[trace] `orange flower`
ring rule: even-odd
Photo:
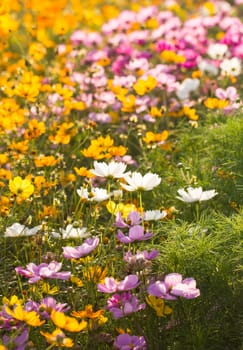
[[[36,167],[43,167],[52,166],[56,165],[59,161],[59,160],[54,158],[54,156],[40,156],[34,160]]]
[[[24,138],[27,139],[31,139],[36,138],[40,136],[45,133],[46,130],[45,125],[43,122],[39,122],[38,120],[34,119],[32,119],[28,124],[29,129],[24,133]]]
[[[70,314],[78,318],[88,318],[92,319],[99,318],[104,312],[104,310],[99,310],[95,312],[94,313],[93,308],[91,304],[87,304],[89,305],[86,305],[85,310],[81,311],[74,311]]]

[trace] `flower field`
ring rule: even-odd
[[[0,5],[0,95],[0,283],[0,350],[36,350],[63,349],[102,350],[113,349],[130,350],[242,350],[242,313],[243,171],[243,91],[242,87],[243,29],[243,1],[162,1],[150,0],[134,1],[72,0],[3,0]]]

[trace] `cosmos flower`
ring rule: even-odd
[[[133,349],[134,350],[145,350],[147,349],[146,342],[143,336],[137,336],[124,333],[119,335],[118,335],[116,339],[115,338],[114,346],[116,349],[125,350]]]
[[[100,283],[98,285],[98,291],[105,293],[113,293],[123,291],[127,291],[136,288],[139,284],[138,276],[133,274],[129,275],[127,275],[124,280],[120,281],[115,280],[113,277],[106,277],[105,280],[104,284]]]
[[[36,234],[40,230],[42,226],[40,225],[34,227],[30,229],[24,225],[23,225],[19,223],[15,223],[8,227],[7,227],[5,232],[4,235],[6,237],[16,237],[31,236]]]
[[[65,239],[72,238],[85,238],[89,236],[91,234],[88,232],[86,227],[79,228],[81,227],[75,227],[71,224],[68,224],[66,228],[67,229],[60,229],[60,233],[51,231],[53,232],[49,233],[55,238],[61,238]]]
[[[34,192],[34,187],[30,180],[28,179],[23,179],[19,176],[17,176],[9,181],[9,187],[10,191],[14,194],[19,198],[24,200],[25,199],[29,198]]]
[[[72,348],[74,344],[72,339],[65,336],[64,332],[59,328],[57,328],[51,333],[40,331],[41,335],[43,335],[48,343],[60,347]]]
[[[28,282],[31,284],[35,283],[42,279],[47,278],[49,278],[67,280],[70,278],[71,274],[69,271],[59,272],[62,266],[62,263],[59,263],[55,261],[52,261],[52,262],[48,264],[46,263],[42,263],[39,265],[32,263],[27,264],[26,269],[22,267],[16,267],[15,269],[16,273],[21,275],[27,278],[29,278]]]
[[[183,280],[181,274],[176,273],[172,273],[165,276],[164,281],[157,281],[149,285],[148,289],[148,293],[151,295],[168,300],[174,300],[178,297],[183,297],[187,299],[192,299],[200,296],[200,290],[196,288],[196,281],[192,278],[187,278]]]
[[[154,210],[148,210],[144,212],[144,217],[142,218],[146,221],[160,220],[167,216],[167,215],[166,211]]]
[[[239,58],[235,57],[234,57],[230,59],[225,59],[221,62],[220,67],[222,75],[231,76],[239,76],[241,73],[241,61]]]
[[[137,172],[133,172],[133,173],[124,175],[124,179],[126,180],[127,184],[121,183],[121,186],[126,190],[131,192],[134,191],[149,191],[160,184],[161,180],[161,178],[156,174],[152,173],[148,173],[143,176],[141,173]]]
[[[220,60],[224,58],[228,50],[228,46],[224,44],[220,43],[214,43],[210,45],[209,46],[207,52],[209,56],[213,59],[218,60]]]
[[[99,162],[95,161],[94,164],[94,169],[91,170],[91,172],[95,175],[99,177],[114,178],[120,178],[124,177],[126,168],[127,166],[126,164],[122,162],[118,162],[112,161],[108,164],[107,164],[104,162]]]
[[[138,311],[144,309],[146,305],[145,303],[139,304],[139,302],[138,298],[129,291],[128,292],[124,292],[120,294],[117,293],[115,294],[107,300],[107,308],[113,315],[114,319],[117,319],[125,316]]]
[[[213,190],[203,191],[201,187],[196,188],[188,187],[186,192],[184,189],[180,189],[177,191],[180,196],[177,196],[178,199],[184,202],[189,203],[199,202],[208,200],[216,196],[217,194],[218,193]]]
[[[134,227],[129,228],[128,235],[126,235],[120,230],[118,230],[117,237],[117,239],[121,242],[126,244],[131,243],[135,241],[141,241],[150,239],[152,237],[152,233],[150,232],[146,232],[144,231],[144,227],[139,225],[132,226]]]
[[[73,259],[78,259],[89,254],[91,252],[98,246],[99,242],[99,238],[97,237],[89,237],[91,238],[87,238],[82,245],[75,247],[68,246],[64,247],[63,248],[63,254],[66,259],[70,259],[75,258]]]

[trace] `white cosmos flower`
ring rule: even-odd
[[[234,57],[230,59],[225,59],[221,62],[220,67],[223,75],[236,76],[240,75],[241,73],[241,62],[239,58],[235,57]]]
[[[202,60],[198,62],[198,66],[199,70],[203,72],[207,72],[213,75],[217,75],[218,73],[218,68],[209,62],[206,61],[206,60]]]
[[[60,233],[56,232],[51,232],[50,234],[55,238],[61,238],[65,239],[72,238],[85,238],[91,235],[89,234],[91,233],[87,232],[87,227],[78,228],[80,227],[75,227],[71,224],[68,224],[66,228],[67,229],[62,229],[61,228]]]
[[[89,193],[87,188],[83,187],[79,188],[81,189],[77,189],[77,193],[81,199],[86,200],[88,200],[89,196]]]
[[[177,97],[181,100],[184,100],[189,98],[191,92],[197,90],[200,84],[200,83],[199,79],[195,79],[187,78],[178,86],[176,93]]]
[[[167,215],[166,211],[154,210],[148,210],[144,212],[144,217],[142,218],[146,221],[160,220],[161,219],[167,216]]]
[[[101,202],[107,200],[109,197],[110,199],[110,194],[108,193],[106,189],[99,188],[95,187],[94,186],[91,190],[90,197],[90,201]]]
[[[196,188],[188,187],[186,192],[184,189],[180,189],[177,191],[180,196],[177,196],[178,199],[184,202],[189,203],[205,201],[210,199],[217,195],[217,192],[214,190],[203,191],[201,187]]]
[[[95,161],[94,164],[94,169],[91,170],[92,173],[97,176],[102,177],[106,177],[119,178],[123,177],[127,166],[125,163],[121,162],[112,161],[108,164],[107,164],[104,162],[99,162]]]
[[[121,185],[125,190],[130,191],[135,191],[139,190],[148,191],[159,185],[161,181],[161,179],[157,174],[151,173],[147,173],[144,177],[141,173],[137,172],[133,172],[133,173],[124,175],[124,179],[126,180],[127,184],[121,183]]]
[[[36,226],[31,229],[30,229],[24,225],[23,225],[19,223],[15,223],[10,226],[11,227],[6,228],[6,230],[4,236],[7,237],[13,237],[30,236],[35,235],[41,228],[42,226],[40,225]]]
[[[225,55],[228,50],[228,46],[224,44],[218,43],[214,43],[216,44],[212,44],[208,47],[208,51],[207,52],[209,56],[213,59],[219,60],[224,58]]]

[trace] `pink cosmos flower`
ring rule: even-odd
[[[196,288],[196,281],[192,278],[187,278],[182,281],[182,275],[177,273],[173,273],[166,275],[164,281],[157,281],[149,285],[148,289],[148,293],[151,295],[168,300],[174,300],[178,297],[182,297],[188,299],[192,299],[200,296],[200,290]]]
[[[217,88],[215,92],[215,96],[220,99],[227,99],[231,102],[232,102],[236,101],[239,96],[235,87],[231,86],[230,86],[226,88],[228,89]]]
[[[62,266],[62,263],[59,263],[55,261],[52,261],[52,262],[48,264],[46,263],[42,263],[39,265],[32,263],[27,264],[26,269],[22,267],[16,267],[15,270],[17,273],[25,277],[29,278],[28,282],[32,284],[37,282],[42,279],[49,278],[67,280],[70,278],[71,274],[69,271],[59,272]]]
[[[136,296],[131,294],[131,292],[125,292],[121,294],[115,294],[110,298],[107,301],[107,308],[113,315],[114,319],[117,319],[125,316],[143,309],[146,307],[146,303],[139,304],[139,300]]]
[[[136,350],[146,350],[147,348],[145,338],[142,336],[133,336],[129,334],[124,333],[117,336],[114,343],[115,348],[122,350],[127,350],[131,349]]]
[[[139,285],[139,281],[137,275],[135,275],[131,274],[131,275],[126,276],[124,280],[120,281],[120,282],[116,280],[112,277],[106,277],[105,280],[104,284],[99,283],[98,286],[98,291],[105,293],[113,293],[123,291],[127,291],[135,288]]]
[[[73,259],[78,259],[89,254],[91,252],[98,246],[99,242],[99,238],[97,237],[89,237],[91,238],[87,238],[81,246],[73,247],[69,246],[63,247],[63,254],[66,259],[70,259],[75,258]]]
[[[144,227],[139,225],[135,225],[129,229],[128,236],[124,234],[121,230],[118,230],[117,236],[116,236],[119,241],[126,244],[131,243],[135,241],[141,241],[150,239],[152,237],[152,233],[150,232],[146,232],[144,231]]]

